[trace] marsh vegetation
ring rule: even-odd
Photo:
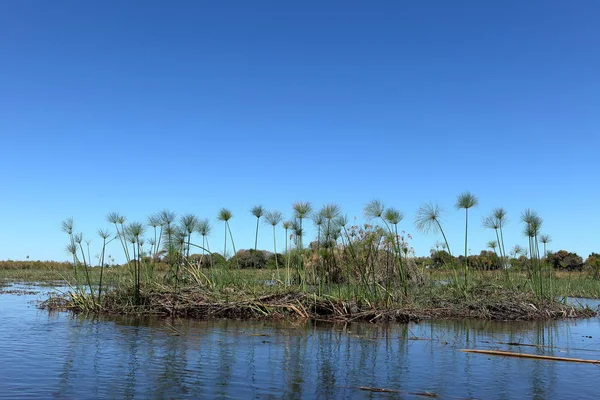
[[[192,214],[179,216],[165,209],[143,222],[130,222],[118,213],[109,213],[106,220],[114,226],[114,232],[97,231],[102,243],[96,263],[92,263],[83,233],[76,233],[73,219],[64,220],[62,227],[68,238],[67,250],[72,258],[68,280],[73,289],[66,301],[56,302],[53,306],[65,306],[82,311],[195,316],[262,317],[286,316],[322,319],[407,320],[434,317],[512,319],[555,318],[590,314],[591,310],[576,310],[560,301],[561,297],[573,295],[600,296],[597,256],[585,263],[591,272],[559,272],[580,261],[571,253],[546,253],[546,244],[552,239],[541,232],[543,220],[533,210],[527,209],[520,216],[527,247],[516,246],[507,254],[503,227],[509,222],[504,208],[497,208],[481,222],[483,226],[493,230],[495,237],[479,255],[468,255],[469,211],[480,203],[473,194],[466,192],[457,197],[456,208],[465,212],[464,254],[456,257],[452,254],[443,224],[443,209],[435,203],[427,203],[418,209],[414,220],[417,231],[442,234],[443,242],[436,244],[429,257],[416,257],[410,245],[411,236],[402,230],[403,213],[376,200],[366,204],[363,211],[366,223],[350,222],[337,204],[327,204],[316,210],[308,201],[292,204],[292,218],[286,221],[280,211],[254,206],[249,212],[256,218],[254,249],[236,250],[232,226],[234,215],[228,208],[222,208],[215,217],[222,225],[223,253],[210,251],[209,241],[212,227],[208,218],[202,219]],[[126,262],[120,266],[107,266],[105,249],[113,240],[119,244]],[[257,249],[261,223],[271,227],[266,232],[273,237],[273,252]],[[317,235],[306,244],[305,226],[312,221]],[[277,237],[284,233],[284,251],[278,254]]]

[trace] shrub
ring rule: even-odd
[[[585,269],[589,271],[593,274],[594,279],[600,279],[600,254],[595,253],[591,253],[585,262]]]
[[[570,271],[581,270],[583,266],[583,260],[580,256],[575,253],[571,253],[564,250],[561,250],[554,253],[549,253],[547,257],[547,262],[554,268],[560,270],[566,270]]]
[[[433,268],[441,268],[447,266],[451,266],[455,262],[454,258],[448,252],[444,250],[431,250],[431,260]]]
[[[266,265],[267,268],[274,269],[276,268],[275,253],[273,253],[267,252]],[[285,257],[282,253],[277,253],[277,260],[279,267],[283,267],[281,266],[284,265],[285,261]]]
[[[510,264],[511,268],[516,270],[523,271],[528,269],[529,261],[529,260],[526,256],[522,255],[517,258],[511,258],[510,260]]]
[[[495,270],[500,268],[501,264],[499,258],[495,252],[482,250],[479,255],[469,256],[469,264],[473,269],[484,270]]]
[[[189,256],[189,261],[193,264],[203,268],[216,267],[226,265],[227,261],[225,259],[221,254],[217,253],[212,253],[212,255],[206,254],[205,255],[199,254],[193,254]]]
[[[235,255],[230,261],[230,265],[236,265],[243,269],[246,268],[253,268],[258,269],[267,267],[267,261],[268,257],[271,253],[265,251],[259,250],[249,249],[251,250],[239,250]]]

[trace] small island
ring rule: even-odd
[[[249,210],[256,218],[255,249],[236,250],[230,222],[233,213],[224,208],[216,216],[223,227],[223,253],[210,251],[209,239],[213,228],[209,220],[189,214],[178,217],[168,210],[149,217],[146,223],[130,222],[116,212],[106,217],[115,229],[97,231],[103,242],[97,265],[93,265],[83,235],[76,232],[72,218],[62,223],[73,262],[3,262],[4,277],[34,274],[29,278],[39,280],[64,278],[71,289],[64,296],[52,297],[41,304],[46,309],[68,309],[75,312],[199,318],[272,319],[306,319],[345,322],[359,321],[378,322],[388,321],[405,322],[429,319],[465,319],[520,320],[577,318],[593,316],[597,312],[568,301],[569,297],[597,297],[600,293],[599,268],[600,256],[592,253],[585,262],[577,255],[566,251],[550,252],[545,249],[551,237],[541,233],[542,219],[529,208],[520,216],[529,248],[514,246],[509,252],[505,248],[503,231],[507,212],[499,207],[481,222],[496,236],[479,255],[467,255],[468,210],[478,204],[477,198],[468,192],[458,196],[456,207],[465,211],[465,254],[456,257],[450,250],[441,219],[442,208],[429,202],[416,212],[416,229],[423,232],[438,232],[445,240],[426,257],[416,257],[410,245],[410,235],[400,231],[401,212],[374,200],[364,207],[365,223],[351,222],[334,203],[315,211],[307,201],[293,204],[293,218],[284,222],[282,213],[257,206]],[[260,223],[266,224],[273,239],[273,251],[257,249]],[[108,262],[105,251],[110,243],[121,248],[126,262],[121,265]],[[306,245],[305,228],[310,223],[316,231],[316,236]],[[277,240],[283,232],[284,252],[278,253]]]

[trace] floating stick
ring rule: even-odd
[[[536,359],[553,361],[576,362],[583,363],[600,364],[600,360],[592,360],[586,359],[570,358],[550,356],[537,355],[524,353],[517,353],[504,351],[486,350],[462,349],[459,351],[470,353],[503,356],[523,358]]]

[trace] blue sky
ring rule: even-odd
[[[215,220],[220,207],[228,207],[234,214],[231,224],[238,248],[253,247],[255,219],[248,210],[257,203],[290,216],[294,201],[309,201],[317,208],[333,201],[351,218],[362,220],[362,206],[376,198],[406,214],[401,228],[411,233],[417,254],[424,255],[441,237],[416,233],[413,221],[418,206],[432,200],[445,207],[445,227],[455,253],[463,246],[464,214],[453,207],[458,194],[468,190],[479,196],[480,205],[471,212],[470,249],[477,254],[494,235],[481,227],[480,220],[495,207],[506,207],[511,221],[505,233],[507,246],[526,245],[518,215],[530,207],[544,218],[543,230],[554,238],[549,248],[573,250],[583,256],[600,251],[598,200],[600,104],[600,2],[590,1],[552,1],[325,1],[282,2],[278,1],[85,1],[0,1],[0,132],[1,138],[0,259],[68,259],[60,221],[73,216],[77,228],[98,247],[97,229],[110,227],[104,216],[117,210],[131,221],[144,221],[148,215],[164,209],[211,218],[214,228],[211,240],[214,250],[222,247],[222,225]],[[258,246],[271,249],[272,237],[264,225]],[[120,259],[117,245],[109,252]]]

